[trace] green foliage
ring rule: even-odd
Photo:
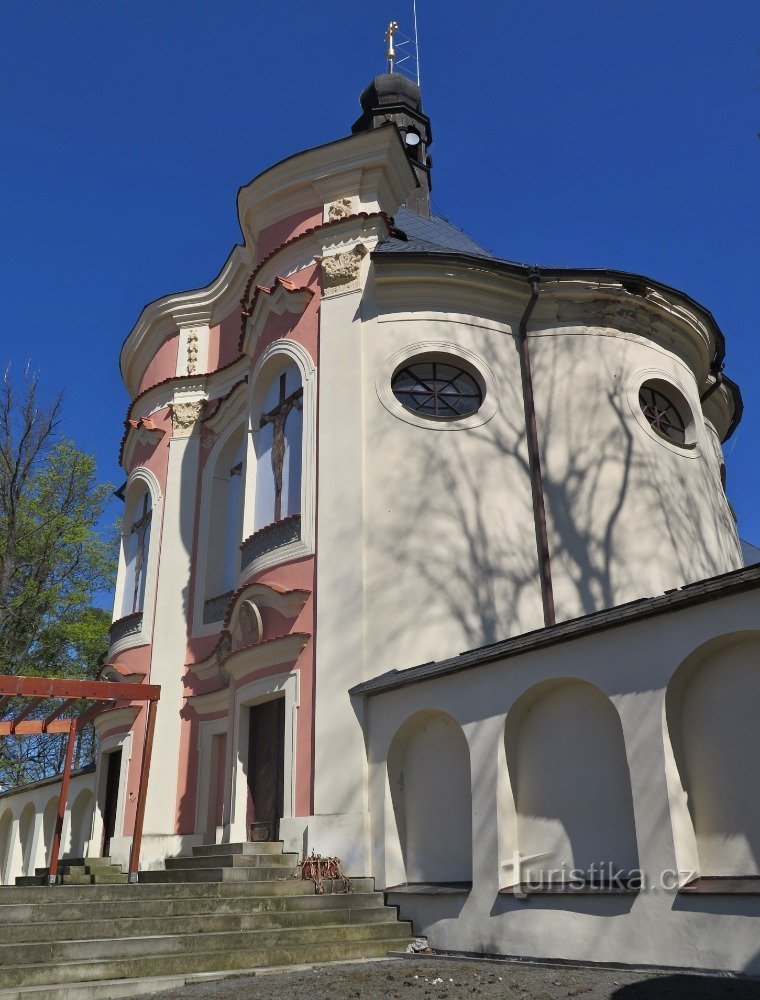
[[[61,399],[45,410],[37,402],[37,378],[28,376],[18,399],[7,375],[0,389],[0,674],[93,677],[108,646],[109,614],[93,605],[99,593],[112,588],[116,562],[114,539],[103,540],[97,528],[111,493],[111,485],[97,483],[94,459],[57,434]],[[0,742],[0,782],[4,785],[43,777],[57,766],[61,741],[52,737],[28,737]],[[50,705],[41,705],[34,715],[38,717],[50,710]]]

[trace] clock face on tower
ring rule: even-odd
[[[421,138],[417,131],[409,129],[405,135],[405,144],[411,148],[416,148],[420,144]]]

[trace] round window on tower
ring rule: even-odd
[[[640,409],[649,426],[658,437],[682,448],[694,447],[694,422],[691,408],[685,397],[675,386],[658,379],[651,379],[642,383],[639,389],[638,398]]]
[[[473,375],[460,366],[438,361],[431,361],[408,364],[397,370],[392,378],[391,387],[394,396],[405,409],[417,415],[435,420],[453,420],[471,415],[478,411],[483,401],[483,393],[480,385]]]

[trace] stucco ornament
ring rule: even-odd
[[[225,683],[229,683],[229,673],[224,665],[232,650],[233,641],[232,636],[229,630],[225,629],[221,634],[214,653],[218,670],[221,677]]]
[[[261,640],[263,633],[262,617],[255,603],[249,600],[243,600],[239,606],[237,622],[240,646],[246,646],[253,645]]]
[[[359,287],[359,278],[362,260],[367,253],[367,248],[361,243],[351,249],[334,255],[321,258],[325,295],[353,290]]]
[[[349,217],[352,213],[352,199],[347,197],[336,201],[329,206],[328,215],[328,221],[335,221]]]
[[[187,340],[187,374],[196,374],[197,366],[199,347],[199,338],[197,330],[193,329],[188,333]]]
[[[188,436],[192,431],[201,413],[203,405],[203,400],[176,403],[172,404],[172,423],[174,436]]]

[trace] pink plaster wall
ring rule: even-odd
[[[157,351],[146,368],[141,380],[139,390],[141,392],[164,380],[175,376],[179,345],[179,332],[175,331],[167,336],[162,342]]]
[[[256,248],[255,263],[259,263],[273,251],[288,241],[308,230],[323,223],[323,209],[321,205],[309,208],[279,221],[261,231]]]
[[[217,324],[209,329],[207,372],[213,372],[236,360],[239,356],[239,345],[241,334],[241,326],[242,318],[240,309],[237,309]]]
[[[308,815],[312,812],[313,712],[314,671],[314,642],[311,638],[293,666],[300,674],[300,704],[298,710],[296,757],[296,784],[295,797],[296,815]],[[199,716],[187,702],[182,712],[182,729],[178,783],[177,833],[190,833],[194,831],[197,803],[198,760],[197,745]],[[275,584],[285,589],[303,589],[312,593],[315,580],[313,556],[265,570],[255,575],[249,582]],[[266,608],[267,620],[275,631],[271,636],[265,627],[264,638],[290,632],[303,632],[314,636],[314,612],[313,597],[309,596],[299,615],[290,620]],[[200,682],[188,673],[185,677],[185,696],[218,689],[220,683],[216,680]],[[251,672],[239,682],[238,686],[252,679],[273,675],[283,670],[283,664]],[[205,640],[213,649],[218,637]],[[200,643],[196,640],[190,644],[199,652]],[[214,718],[219,714],[202,717]]]

